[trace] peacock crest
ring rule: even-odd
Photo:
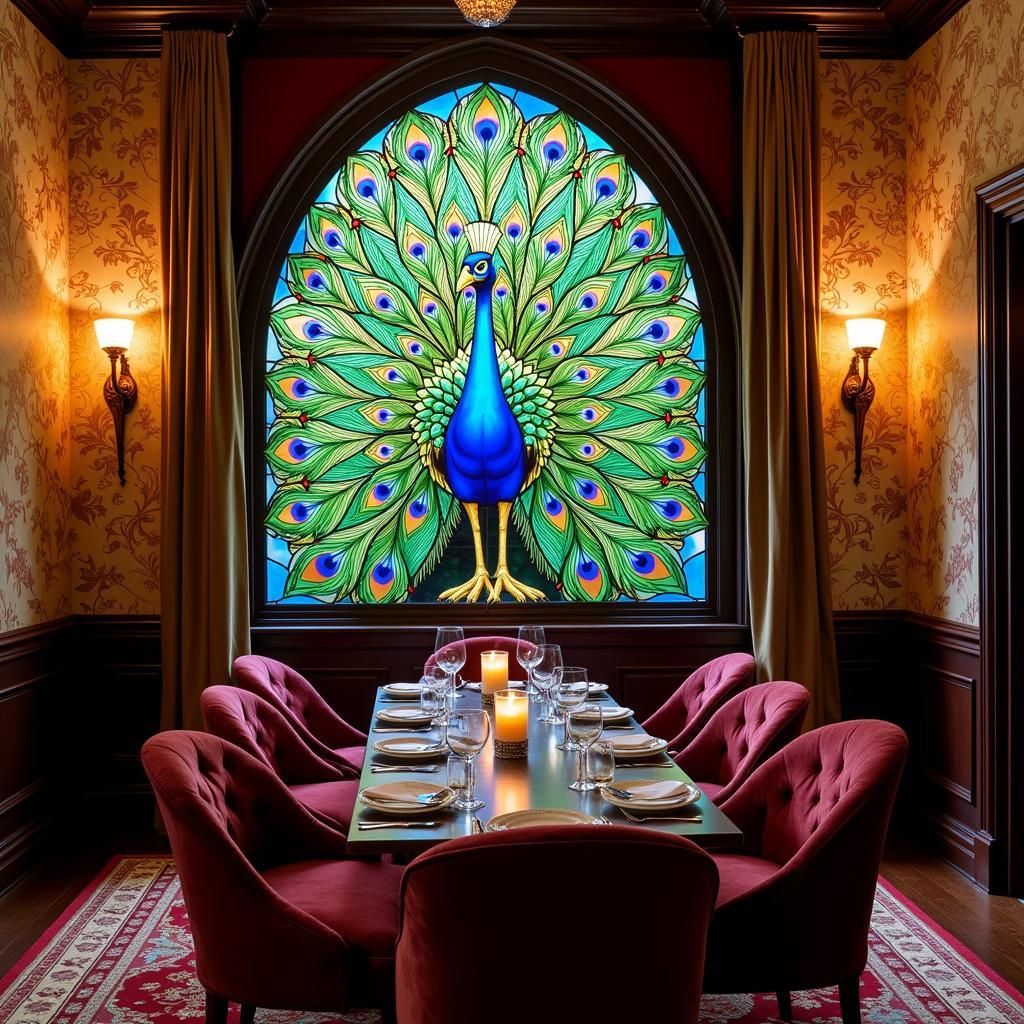
[[[663,211],[625,160],[567,114],[501,86],[484,84],[458,95],[444,118],[438,101],[410,111],[348,160],[308,214],[285,267],[268,326],[268,543],[271,599],[388,603],[415,599],[540,599],[543,591],[512,578],[506,552],[510,522],[537,576],[551,581],[548,595],[571,601],[690,600],[703,596],[704,478],[704,346],[700,312],[685,257]],[[441,592],[418,589],[438,567],[464,514],[475,543],[476,569],[467,583]],[[499,535],[498,568],[489,566],[479,520],[496,513]]]

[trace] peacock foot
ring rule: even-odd
[[[489,600],[493,600],[494,588],[486,570],[480,570],[472,578],[460,585],[443,591],[439,596],[438,600],[455,602],[464,600],[468,603],[476,602],[482,597],[485,587],[489,594]]]
[[[517,580],[504,568],[499,568],[495,574],[488,602],[498,602],[502,593],[507,593],[519,602],[547,600],[544,593]]]

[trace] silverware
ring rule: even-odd
[[[634,815],[622,808],[618,808],[625,817],[632,822],[637,823],[642,823],[664,821],[684,822],[693,823],[702,823],[702,815],[677,816],[657,815],[642,816]]]
[[[479,834],[485,832],[485,828],[479,816],[474,816],[473,823],[473,828],[474,834]]]
[[[622,800],[629,800],[634,799],[633,793],[605,783],[604,788],[605,791]]]
[[[671,761],[665,762],[658,761],[654,762],[638,761],[636,762],[616,762],[616,767],[623,768],[667,768],[676,767],[675,763]]]
[[[608,724],[603,727],[605,731],[612,730],[623,730],[633,732],[635,728],[631,725],[625,724]]]
[[[358,830],[374,830],[392,828],[429,828],[438,826],[441,823],[437,821],[425,821],[421,820],[411,821],[396,820],[385,822],[358,822]]]
[[[440,766],[436,765],[430,766],[419,765],[411,766],[381,765],[374,765],[370,768],[372,773],[405,772],[419,772],[432,773],[440,770]]]
[[[397,733],[420,732],[429,732],[431,727],[427,726],[417,726],[415,727],[375,727],[372,731],[376,733]]]

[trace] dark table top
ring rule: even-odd
[[[349,848],[354,854],[386,852],[413,855],[443,841],[473,833],[475,815],[485,824],[494,815],[530,808],[572,809],[606,817],[615,824],[631,824],[619,810],[603,800],[598,792],[578,793],[567,788],[575,776],[575,752],[563,752],[554,747],[561,737],[561,727],[540,722],[542,704],[529,704],[529,758],[512,760],[494,758],[492,711],[492,738],[476,759],[476,794],[486,805],[475,812],[449,809],[426,815],[424,820],[440,822],[436,827],[359,830],[359,822],[386,822],[388,818],[357,802],[348,837]],[[445,786],[447,752],[423,765],[439,764],[440,770],[434,774],[397,772],[373,774],[372,766],[402,763],[372,751],[372,743],[385,737],[426,733],[376,732],[376,728],[394,729],[394,725],[377,719],[379,709],[418,706],[414,701],[392,701],[378,689],[359,790],[389,781],[423,781]],[[665,821],[638,826],[683,836],[708,849],[741,846],[743,833],[704,795],[691,808],[701,814],[700,822]],[[616,766],[616,782],[647,779],[691,781],[674,763],[667,767],[653,768]],[[463,690],[458,699],[459,708],[480,708],[480,693]],[[670,760],[664,755],[649,761],[664,764]],[[618,706],[611,698],[603,699],[604,707]],[[633,719],[628,720],[634,732],[643,731]],[[434,729],[430,734],[443,739],[443,729]]]

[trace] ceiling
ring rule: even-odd
[[[825,56],[868,57],[906,57],[962,6],[963,0],[710,0],[521,0],[501,30],[502,34],[547,45],[574,56],[711,55],[728,53],[742,34],[757,28],[816,28]],[[199,0],[164,3],[116,0],[13,0],[69,57],[117,56],[159,53],[161,31],[170,26],[208,27],[232,32],[243,53],[272,55],[308,53],[402,55],[422,46],[471,32],[450,0],[378,0],[369,3],[332,0]]]

